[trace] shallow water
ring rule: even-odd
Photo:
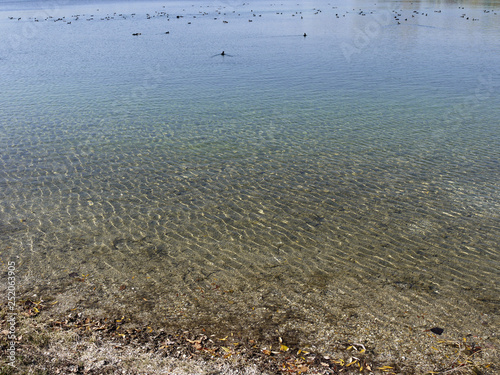
[[[499,291],[500,75],[500,3],[487,2],[436,5],[432,2],[319,2],[197,2],[49,4],[49,10],[30,2],[0,2],[0,76],[0,249],[3,262],[16,259],[21,290],[37,298],[55,296],[62,311],[78,308],[97,314],[120,314],[148,324],[244,331],[270,336],[277,330],[290,341],[321,342],[337,331],[363,336],[363,324],[379,325],[391,333],[403,325],[444,325],[447,329],[485,336],[498,321]],[[83,283],[67,276],[75,272],[86,277]],[[395,340],[389,333],[378,340]]]

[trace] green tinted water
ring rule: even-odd
[[[500,16],[471,5],[464,11],[444,5],[440,14],[432,3],[386,3],[377,5],[361,2],[355,6],[308,3],[301,5],[173,3],[140,5],[117,3],[98,7],[86,4],[43,11],[9,10],[1,13],[2,40],[0,62],[2,85],[0,96],[0,248],[2,260],[16,259],[21,281],[18,288],[27,296],[58,299],[57,311],[85,310],[90,314],[123,315],[148,325],[205,328],[214,332],[247,331],[252,335],[272,336],[277,330],[294,340],[326,345],[336,332],[364,338],[376,331],[376,340],[396,341],[392,334],[404,326],[442,325],[455,332],[488,335],[487,324],[498,324],[499,163],[500,147],[498,89]],[[53,12],[65,22],[39,16]],[[83,283],[67,275],[86,275]],[[479,22],[459,17],[465,11]],[[20,21],[8,17],[22,14]]]

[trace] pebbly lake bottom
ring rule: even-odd
[[[384,368],[395,373],[421,373],[436,371],[480,369],[484,373],[495,373],[498,348],[498,339],[495,328],[498,324],[496,296],[486,278],[478,278],[479,273],[459,265],[473,260],[470,253],[454,254],[461,261],[454,264],[449,252],[432,251],[423,239],[407,246],[407,252],[391,251],[390,241],[363,242],[375,234],[363,233],[355,237],[350,230],[343,233],[339,225],[335,253],[318,240],[307,258],[301,246],[284,238],[277,243],[271,256],[246,256],[244,251],[257,252],[259,247],[230,251],[239,244],[204,246],[186,257],[182,246],[175,252],[175,238],[168,248],[150,238],[111,238],[108,246],[88,246],[83,238],[69,244],[79,250],[80,257],[68,257],[68,243],[63,247],[50,246],[50,252],[33,254],[30,261],[18,263],[19,313],[30,323],[19,344],[42,337],[41,352],[48,351],[57,359],[55,348],[72,347],[60,365],[82,362],[82,367],[98,371],[121,362],[116,347],[141,352],[140,365],[134,362],[131,353],[124,371],[131,373],[141,366],[160,364],[156,374],[169,367],[163,361],[178,358],[182,361],[200,358],[235,368],[254,366],[264,373],[279,373],[293,367],[294,371],[324,367],[323,371],[351,370]],[[453,234],[452,228],[438,232],[434,244],[453,244],[456,237],[465,242],[466,227],[461,227],[462,237]],[[307,234],[321,236],[321,225],[316,225],[322,211],[316,211],[315,221],[308,217]],[[414,267],[410,270],[400,266],[411,259]],[[439,336],[430,330],[437,327],[445,330]],[[95,353],[96,345],[109,351]],[[380,259],[382,249],[390,256]],[[91,247],[93,259],[84,251]],[[344,240],[349,250],[341,251]],[[356,367],[345,366],[354,362],[358,359]],[[113,361],[109,362],[110,352],[114,353]],[[296,213],[295,220],[305,220]],[[37,266],[38,262],[46,264],[45,268]],[[53,261],[55,253],[62,258]],[[490,232],[484,232],[486,242]],[[353,251],[358,245],[363,251]],[[205,373],[200,370],[185,373]],[[143,261],[146,253],[150,261]]]
[[[373,144],[356,155],[342,142],[333,153],[328,148],[329,140],[320,139],[321,130],[312,128],[297,142],[291,135],[297,128],[284,128],[261,136],[271,150],[254,149],[244,144],[265,129],[250,130],[233,147],[223,143],[213,156],[202,143],[179,154],[182,160],[166,159],[153,130],[146,135],[153,138],[148,148],[137,148],[136,139],[98,150],[67,146],[66,157],[71,159],[70,167],[57,160],[55,174],[31,177],[39,182],[39,191],[30,192],[13,178],[10,205],[5,207],[2,229],[2,261],[15,261],[19,310],[35,328],[22,338],[42,336],[42,353],[49,348],[75,348],[67,361],[101,369],[108,355],[89,352],[104,345],[147,349],[164,359],[196,355],[252,363],[271,363],[268,373],[279,373],[292,354],[309,367],[313,367],[296,352],[300,351],[331,358],[327,369],[343,368],[356,358],[373,369],[389,366],[403,373],[452,370],[472,354],[475,361],[466,370],[480,365],[481,371],[494,373],[498,343],[498,286],[496,242],[498,231],[493,169],[490,174],[487,159],[475,162],[473,149],[468,155],[469,166],[462,158],[438,157],[454,151],[431,148],[428,142],[403,151]],[[185,147],[186,143],[169,136],[160,140],[171,147]],[[66,331],[74,341],[47,344]],[[80,341],[89,340],[87,356],[81,358]],[[304,136],[316,145],[313,150],[303,149]],[[276,146],[277,133],[288,142],[287,147]],[[440,336],[429,331],[436,326],[445,330]],[[460,144],[481,143],[472,137]],[[213,138],[205,131],[203,142]]]
[[[9,8],[0,24],[8,37],[1,43],[3,77],[0,170],[0,229],[2,321],[2,352],[8,347],[8,266],[14,261],[17,304],[19,364],[27,371],[113,373],[115,367],[127,373],[178,373],[172,359],[188,362],[186,373],[234,372],[247,366],[256,373],[344,372],[407,373],[445,372],[496,373],[498,365],[499,207],[498,63],[498,29],[494,13],[472,6],[464,11],[421,2],[422,12],[388,3],[380,7],[361,2],[364,11],[313,5],[233,4],[236,12],[223,15],[221,4],[206,4],[201,12],[175,4],[147,3],[119,17],[121,2],[98,7],[83,4],[99,16],[84,19],[73,7],[51,10],[58,17],[35,21]],[[410,20],[400,25],[386,14],[395,10]],[[359,30],[371,30],[369,42],[360,45]],[[180,18],[161,14],[163,5]],[[22,44],[14,45],[15,35],[24,37]],[[465,11],[480,22],[460,17]]]
[[[226,290],[222,279],[209,283],[198,283],[197,298],[188,298],[180,292],[167,298],[138,292],[140,282],[128,281],[108,293],[97,293],[96,277],[71,274],[55,288],[34,288],[41,294],[19,293],[16,351],[16,363],[20,369],[70,373],[184,374],[235,373],[251,374],[306,373],[326,374],[337,373],[393,373],[414,374],[447,372],[495,374],[498,364],[498,340],[495,329],[498,323],[495,311],[478,310],[475,301],[466,297],[451,301],[449,296],[405,290],[413,288],[408,284],[388,287],[374,281],[368,286],[354,275],[346,275],[335,288],[347,282],[349,292],[339,289],[331,290],[333,283],[317,276],[305,287],[297,287],[283,299],[273,295],[278,291],[260,281],[254,290]],[[2,329],[8,328],[4,308],[2,314]],[[3,353],[7,337],[2,335]],[[418,306],[412,306],[412,299],[419,301]]]

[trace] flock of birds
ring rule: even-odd
[[[61,22],[69,25],[73,22],[81,20],[92,21],[96,20],[107,21],[121,19],[125,20],[129,18],[141,17],[134,13],[128,14],[116,13],[101,16],[81,14],[76,14],[69,17],[57,17],[50,15],[44,15],[44,17],[31,17],[27,19],[36,22],[44,21]],[[181,19],[187,17],[195,19],[199,16],[211,16],[216,20],[227,15],[223,8],[217,7],[214,14],[204,11],[200,11],[196,14],[188,13],[183,9],[184,14],[178,15],[172,15],[163,10],[145,14],[146,19],[166,17],[169,22],[172,19]],[[416,10],[412,10],[411,17],[407,16],[403,17],[403,10],[392,10],[393,16],[393,21],[399,25],[403,22],[408,22],[409,18],[414,18],[418,16],[428,17],[428,13]],[[364,16],[375,13],[373,11],[367,12],[360,9],[353,9],[352,12],[346,10],[344,14],[335,13],[335,18],[345,17],[348,13]],[[479,18],[469,17],[466,13],[462,13],[460,17],[467,20],[479,21]],[[250,9],[248,22],[253,22],[253,17],[257,17],[257,13]],[[289,14],[293,17],[298,16],[303,19],[302,11],[296,11]],[[322,13],[322,10],[313,8],[311,12],[315,15]],[[16,17],[10,16],[9,19],[14,20],[21,21],[23,17]],[[494,10],[483,10],[483,13],[491,13],[498,15]],[[132,36],[141,36],[142,32],[134,32]],[[241,13],[237,13],[233,9],[232,13],[241,16]],[[227,24],[229,21],[223,18],[222,22]],[[435,13],[441,13],[441,10],[434,10]],[[283,15],[283,12],[278,11],[276,14]],[[225,56],[225,52],[223,50],[220,55]],[[167,31],[163,34],[168,34],[171,32]],[[258,14],[258,17],[262,17],[262,14]],[[306,32],[302,36],[307,37]],[[190,24],[193,22],[189,21],[186,23]],[[248,5],[243,2],[243,6]],[[337,9],[337,7],[332,7],[332,9]],[[459,9],[464,9],[464,7],[459,7]]]
[[[101,16],[80,14],[72,15],[68,20],[65,16],[61,17],[55,17],[48,14],[43,17],[29,17],[29,20],[36,22],[45,21],[62,22],[70,24],[74,21],[84,20],[91,21],[97,20],[106,21],[121,19],[133,18],[138,15],[135,13],[128,14],[116,13]],[[148,13],[145,14],[146,19],[162,17],[166,17],[169,22],[171,18],[179,19],[190,16],[194,19],[198,16],[209,16],[211,13],[204,11],[199,11],[197,15],[171,15],[164,11],[156,11],[152,14]],[[220,8],[216,8],[214,20],[218,20],[220,16],[226,16],[224,10]],[[360,10],[353,9],[353,13],[363,16],[374,13],[373,11],[367,12]],[[398,11],[394,10],[391,12],[395,13],[394,20],[399,22],[402,15],[402,10]],[[428,13],[414,10],[411,15],[413,19],[416,15],[428,16]],[[459,16],[467,20],[478,21],[478,18],[470,18],[465,12]],[[292,17],[298,16],[302,19],[302,12],[291,12]],[[21,21],[23,17],[18,17],[10,16],[9,19],[14,20]],[[313,14],[323,13],[320,9],[313,8]],[[497,14],[494,10],[483,10],[483,13],[492,13]],[[258,17],[253,10],[249,10],[252,17]],[[352,12],[347,11],[342,15],[343,17]],[[441,13],[441,10],[434,10],[435,13]],[[337,12],[334,17],[341,18]],[[223,19],[222,23],[228,23],[229,21]],[[276,14],[283,15],[283,12],[276,12]],[[140,33],[135,33],[132,35],[140,35]],[[403,21],[408,21],[407,16]],[[237,13],[233,9],[232,14]],[[259,13],[258,18],[263,16]],[[332,9],[337,9],[337,7],[332,7]],[[459,9],[464,9],[464,7],[459,7]],[[241,12],[236,15],[241,16]],[[247,21],[252,22],[252,18]],[[249,4],[242,3],[244,6]],[[191,24],[190,20],[187,24]]]

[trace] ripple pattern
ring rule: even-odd
[[[45,23],[31,53],[44,61],[31,58],[28,42],[1,61],[16,67],[9,87],[0,96],[0,131],[0,253],[3,260],[18,259],[21,292],[39,297],[54,296],[60,303],[53,308],[62,313],[76,308],[174,327],[199,327],[224,334],[233,330],[270,338],[277,332],[289,342],[314,342],[326,353],[333,336],[383,341],[394,352],[402,339],[394,332],[442,324],[459,335],[464,331],[486,336],[486,324],[499,326],[500,154],[497,95],[485,95],[460,120],[449,114],[449,74],[430,73],[415,63],[416,78],[397,75],[407,65],[396,67],[394,76],[386,73],[385,57],[394,53],[384,33],[347,65],[337,48],[318,59],[313,58],[324,45],[314,41],[314,28],[307,37],[270,34],[270,25],[246,36],[247,50],[220,60],[196,57],[195,50],[182,49],[184,35],[172,42],[137,20],[136,26],[145,26],[144,38],[126,42],[102,42],[119,54],[112,53],[103,47],[93,54],[89,46],[84,53],[70,46],[68,56],[57,53],[57,45],[37,43],[60,30]],[[261,43],[277,52],[262,62],[255,56]],[[128,31],[121,20],[113,23],[113,39]],[[443,86],[445,92],[433,92],[432,81],[420,82],[428,74]],[[373,67],[365,61],[374,47],[380,60]],[[158,63],[159,68],[148,73],[144,67],[147,59]],[[475,79],[462,77],[457,87],[474,85]],[[426,38],[427,29],[415,28],[417,37]],[[175,31],[185,31],[177,23],[169,37],[175,38]],[[31,73],[35,59],[43,69]],[[100,24],[92,22],[92,33],[98,34]],[[439,48],[439,38],[433,34],[433,48]],[[371,74],[358,79],[357,69]],[[97,72],[95,76],[87,74],[92,66]],[[119,64],[126,55],[130,64]],[[58,67],[70,78],[59,76]],[[77,273],[82,282],[68,276]],[[222,24],[210,30],[217,34]],[[139,51],[136,61],[130,51]],[[290,31],[295,23],[285,22]]]
[[[294,321],[302,327],[311,319],[341,318],[346,311],[363,310],[358,301],[366,301],[366,312],[381,320],[383,314],[368,311],[388,297],[392,305],[407,311],[433,310],[436,318],[440,312],[457,310],[456,298],[488,314],[497,311],[499,211],[495,175],[489,172],[489,166],[497,155],[491,153],[474,160],[474,152],[454,156],[455,150],[441,150],[430,142],[401,148],[389,122],[370,129],[371,117],[355,122],[364,132],[328,113],[305,127],[299,124],[307,119],[276,116],[271,120],[241,111],[242,121],[232,118],[207,122],[155,119],[139,122],[108,124],[109,128],[84,136],[83,129],[93,124],[75,122],[70,126],[83,132],[73,134],[51,124],[70,120],[47,119],[33,136],[28,123],[16,123],[15,136],[3,141],[9,152],[2,155],[1,234],[5,249],[20,255],[27,276],[26,285],[41,294],[53,289],[65,292],[67,273],[76,272],[90,276],[96,291],[93,298],[79,302],[88,307],[109,309],[109,300],[117,310],[182,324],[219,325],[221,321],[241,329],[250,322],[274,321],[277,326]],[[118,286],[129,283],[135,286],[126,292],[128,303],[118,293]],[[254,312],[241,320],[234,317],[244,312]],[[383,126],[390,129],[382,135],[378,133]],[[279,315],[280,306],[286,307],[284,315]]]

